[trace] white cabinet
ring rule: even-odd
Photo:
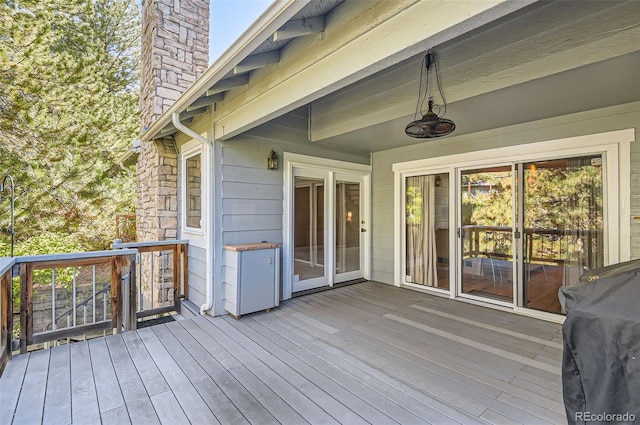
[[[223,284],[224,296],[224,307],[228,312],[237,317],[250,313],[270,309],[279,305],[279,281],[280,245],[276,243],[263,242],[259,243],[236,245],[228,245],[224,247],[224,280]]]

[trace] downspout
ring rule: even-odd
[[[205,286],[205,304],[200,305],[200,314],[204,315],[208,311],[212,309],[214,304],[213,297],[213,277],[212,279],[214,242],[213,229],[214,215],[215,211],[212,207],[208,215],[208,223],[207,223],[210,234],[207,240],[207,247],[209,259],[207,262],[209,265],[209,269],[207,275],[208,280]],[[179,119],[179,113],[172,113],[172,122],[177,130],[198,141],[210,147],[209,160],[214,153],[214,145],[212,141],[182,124]],[[213,201],[212,197],[211,204]]]

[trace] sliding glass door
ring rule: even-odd
[[[460,170],[458,176],[458,208],[459,212],[458,247],[460,254],[458,295],[508,306],[520,307],[552,313],[561,313],[558,295],[559,287],[576,285],[583,271],[604,266],[604,243],[603,236],[604,214],[602,155],[584,156],[515,163]]]
[[[513,244],[514,228],[514,173],[512,165],[497,165],[495,166],[460,171],[459,180],[459,201],[461,225],[459,231],[461,266],[460,294],[484,298],[513,305],[514,284],[514,248]]]
[[[293,264],[291,272],[292,292],[298,292],[364,277],[365,236],[367,231],[366,212],[365,179],[368,175],[356,173],[331,171],[306,167],[294,167],[293,171],[292,210],[292,248]]]
[[[325,219],[325,179],[303,176],[294,176],[294,183],[294,258],[293,271],[296,281],[306,281],[307,284],[321,286],[327,284],[325,268],[325,239],[324,235]]]
[[[405,277],[404,282],[412,285],[416,285],[448,291],[450,287],[449,264],[450,264],[449,243],[450,226],[449,221],[449,173],[431,174],[405,177]]]
[[[603,235],[604,213],[603,171],[601,154],[586,156],[525,163],[521,165],[523,199],[520,215],[523,221],[524,234],[523,243],[523,290],[519,305],[532,309],[555,313],[562,312],[557,296],[559,287],[576,285],[583,271],[604,266],[604,242]]]

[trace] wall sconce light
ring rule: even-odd
[[[278,168],[278,158],[276,154],[272,149],[267,159],[267,169],[270,170],[277,170]]]
[[[352,219],[353,215],[352,211],[347,211],[347,216],[346,221],[350,223],[351,221],[352,223]]]
[[[436,175],[435,180],[435,186],[437,187],[441,187],[442,185],[442,180],[440,176],[438,175]]]

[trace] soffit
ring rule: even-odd
[[[234,88],[249,84],[252,72],[271,64],[279,62],[281,49],[296,38],[318,33],[324,31],[325,16],[346,0],[321,0],[299,1],[292,3],[295,7],[296,3],[305,5],[281,25],[271,31],[256,35],[264,39],[257,40],[259,44],[251,50],[240,55],[234,55],[235,64],[226,67],[231,69],[222,75],[215,75],[208,81],[199,81],[201,95],[181,105],[176,112],[180,113],[180,121],[184,124],[189,124],[195,116],[205,112],[207,108],[224,99],[225,93]],[[171,117],[165,114],[157,121],[167,121],[162,127],[152,126],[145,138],[160,138],[169,136],[177,132],[176,128],[171,124]],[[224,55],[210,66],[209,71],[217,67],[223,68]],[[253,25],[262,25],[260,17]],[[207,76],[208,72],[203,75],[204,80]]]
[[[541,2],[486,25],[472,32],[435,48],[443,89],[449,103],[446,116],[457,123],[456,135],[474,132],[637,101],[640,97],[637,76],[640,68],[640,3],[632,1],[597,1],[581,4],[560,2]],[[404,136],[404,126],[412,120],[416,105],[421,56],[416,56],[382,70],[373,75],[280,117],[246,132],[252,136],[269,135],[285,132],[287,125],[299,133],[305,132],[310,143],[362,154],[424,142]]]

